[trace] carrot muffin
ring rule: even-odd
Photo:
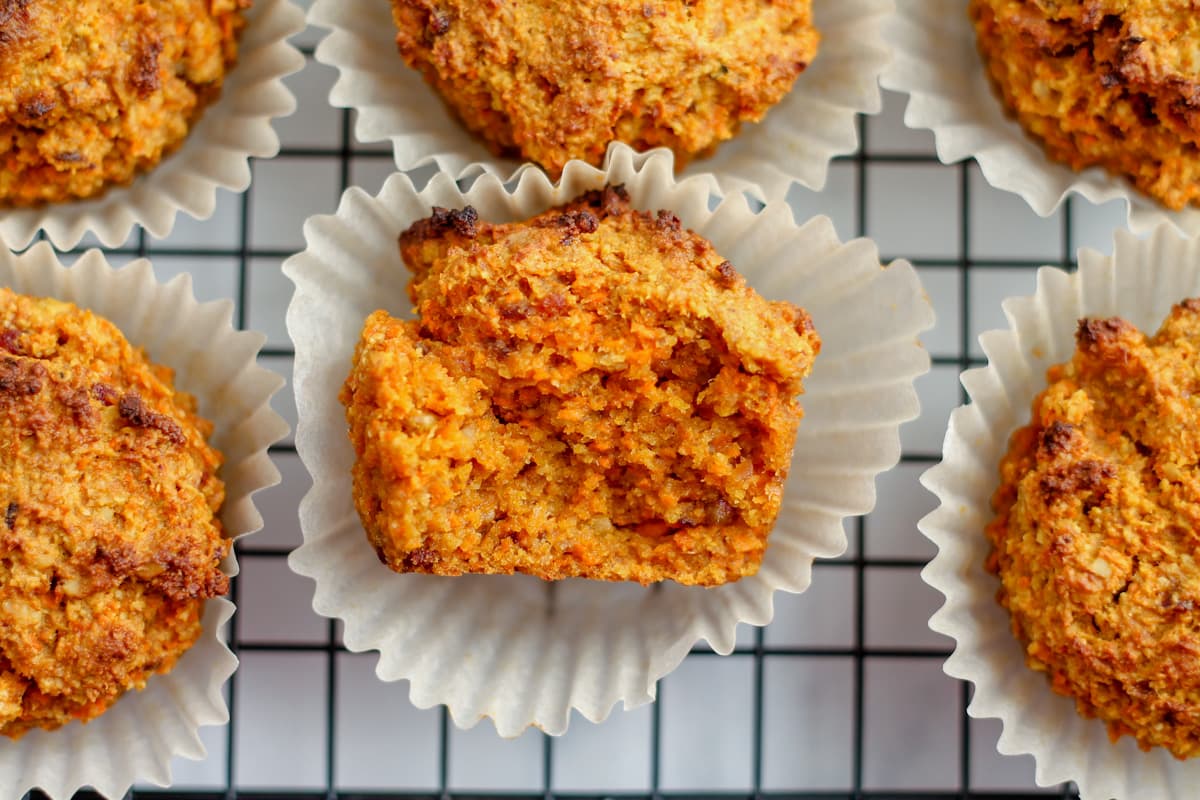
[[[1079,323],[1076,353],[1070,362],[1050,368],[1047,388],[1034,402],[1031,424],[1015,432],[1001,467],[1002,482],[992,501],[997,515],[986,531],[993,547],[987,566],[1002,580],[998,600],[1010,613],[1014,633],[1025,646],[1028,666],[1047,673],[1055,691],[1074,698],[1080,714],[1105,720],[1112,739],[1131,734],[1143,749],[1162,745],[1180,759],[1200,754],[1200,487],[1200,414],[1194,398],[1200,397],[1200,299],[1176,305],[1155,337],[1149,339],[1122,319],[1085,319]]]
[[[640,150],[661,146],[672,148],[679,168],[734,135],[743,121],[759,121],[787,92],[816,55],[819,37],[812,24],[811,0],[782,3],[753,0],[701,0],[691,3],[574,0],[515,3],[503,7],[461,0],[392,0],[398,47],[405,62],[420,71],[467,127],[486,141],[496,154],[532,160],[556,177],[569,159],[578,158],[599,166],[610,141],[623,141]]]
[[[523,222],[490,225],[471,209],[435,211],[400,236],[400,251],[413,276],[409,289],[420,319],[403,322],[380,310],[367,319],[342,395],[357,460],[353,470],[354,499],[365,529],[381,560],[395,571],[441,574],[526,572],[549,580],[569,577],[716,585],[756,573],[780,504],[801,411],[797,398],[819,348],[819,339],[803,309],[759,297],[705,239],[685,229],[672,213],[632,211],[622,189],[608,187]]]
[[[219,566],[229,547],[215,514],[224,497],[223,483],[215,476],[222,457],[205,442],[212,425],[197,416],[194,399],[173,389],[171,370],[151,364],[112,324],[70,304],[21,296],[0,288],[0,590],[0,733],[16,738],[35,727],[50,728],[99,715],[128,690],[141,688],[151,674],[167,671],[200,634],[203,600],[226,592],[228,581]]]
[[[126,184],[179,146],[205,105],[217,97],[226,71],[236,57],[238,33],[244,23],[241,10],[250,6],[248,0],[0,0],[0,206],[26,206],[96,196],[112,185]]]
[[[1077,170],[1099,165],[1115,175],[1127,177],[1140,190],[1173,210],[1200,202],[1200,36],[1200,15],[1190,0],[971,0],[970,11],[989,76],[1006,104],[1024,128],[1042,143],[1050,157]]]

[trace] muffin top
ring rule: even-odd
[[[216,477],[221,455],[205,442],[212,425],[197,416],[194,399],[173,389],[171,370],[151,364],[112,324],[70,304],[21,296],[0,288],[0,578],[0,733],[17,737],[33,726],[53,728],[70,720],[94,718],[127,689],[140,688],[151,673],[167,670],[199,634],[203,599],[225,593],[228,581],[219,566],[229,547],[215,514],[224,499],[223,483]]]
[[[797,400],[820,343],[806,313],[787,303],[766,301],[746,285],[728,261],[669,212],[634,211],[621,189],[608,188],[525,221],[507,224],[481,222],[472,209],[436,211],[401,235],[402,256],[414,275],[410,289],[420,320],[404,322],[379,311],[368,320],[342,395],[358,460],[354,468],[355,500],[368,534],[385,564],[398,570],[447,574],[520,571],[550,579],[575,577],[714,585],[755,573],[780,504],[801,411]]]
[[[1085,319],[1079,323],[1076,352],[1070,362],[1050,368],[1047,389],[1034,401],[1032,423],[1016,432],[1001,466],[1002,482],[992,501],[997,515],[986,531],[994,547],[987,564],[1002,580],[998,599],[1011,612],[1013,631],[1025,646],[1029,666],[1047,673],[1055,690],[1074,698],[1080,713],[1105,720],[1112,736],[1133,735],[1141,747],[1162,746],[1181,758],[1200,754],[1200,493],[1200,354],[1200,299],[1177,304],[1154,337],[1149,339],[1123,319]]]
[[[239,10],[249,6],[249,0],[0,0],[0,195],[0,206],[24,206],[96,195],[110,185],[125,183],[179,145],[197,114],[218,93],[227,67],[236,57],[236,35],[244,23]]]
[[[1119,2],[1051,2],[1047,0],[971,0],[969,10],[977,31],[979,48],[994,86],[1025,129],[1042,144],[1051,158],[1079,170],[1099,165],[1115,176],[1127,178],[1141,191],[1173,210],[1200,202],[1200,22],[1190,0]]]
[[[405,61],[423,73],[469,129],[484,138],[497,153],[536,161],[556,177],[572,157],[599,165],[610,141],[623,141],[641,150],[664,145],[674,150],[678,167],[734,135],[742,121],[757,121],[782,98],[816,55],[819,37],[812,25],[810,0],[766,4],[755,0],[699,0],[689,3],[618,0],[541,0],[498,6],[461,0],[392,0],[399,50]]]
[[[1122,84],[1132,91],[1149,92],[1157,96],[1168,94],[1180,101],[1180,113],[1196,113],[1200,96],[1200,19],[1191,0],[984,0],[996,15],[998,23],[1019,31],[1034,45],[1050,55],[1064,56],[1081,47],[1091,50],[1094,64],[1104,76],[1106,84]]]

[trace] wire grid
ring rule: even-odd
[[[135,789],[128,798],[337,798],[509,797],[570,798],[608,797],[657,798],[700,796],[711,798],[937,798],[1076,797],[1071,786],[1037,790],[1027,763],[1009,789],[977,779],[976,764],[991,744],[976,742],[978,727],[966,715],[970,686],[954,683],[950,707],[938,710],[943,723],[950,723],[950,750],[937,755],[953,762],[950,786],[924,788],[888,779],[904,767],[898,761],[867,769],[872,721],[867,672],[874,664],[905,663],[921,674],[941,676],[941,663],[949,652],[949,644],[872,644],[868,576],[891,575],[907,587],[900,593],[900,606],[921,583],[917,573],[926,558],[873,555],[866,519],[849,521],[850,554],[815,565],[814,583],[852,585],[848,645],[778,645],[765,629],[748,630],[726,662],[749,661],[749,703],[748,724],[734,733],[734,744],[749,756],[749,779],[736,788],[698,784],[686,790],[664,779],[664,761],[687,762],[688,754],[664,738],[664,710],[674,691],[668,676],[649,712],[648,776],[641,790],[561,790],[555,752],[561,741],[535,732],[541,750],[540,785],[513,791],[459,786],[451,776],[456,740],[445,709],[422,713],[436,714],[434,784],[420,790],[346,789],[338,779],[339,760],[347,756],[338,735],[339,671],[345,651],[335,622],[322,620],[323,641],[264,640],[244,632],[244,579],[250,561],[268,563],[281,570],[290,547],[258,545],[256,535],[237,545],[243,575],[232,582],[231,597],[240,607],[229,628],[229,647],[238,655],[283,654],[322,660],[325,678],[312,688],[322,706],[323,730],[291,730],[294,743],[314,736],[324,740],[323,782],[300,789],[239,785],[238,776],[247,756],[238,719],[245,669],[228,686],[231,723],[205,738],[224,758],[222,782],[199,789]],[[886,221],[872,202],[876,172],[888,169],[918,168],[953,178],[957,196],[953,214],[936,220],[938,225],[957,232],[956,252],[912,259],[929,283],[949,286],[952,295],[939,304],[939,331],[949,324],[956,346],[933,354],[934,370],[952,375],[983,362],[974,348],[973,282],[988,280],[989,270],[1017,271],[1029,277],[1036,266],[1050,262],[1073,268],[1077,237],[1071,200],[1058,216],[1060,247],[1055,258],[979,257],[972,243],[980,229],[971,212],[980,187],[972,165],[941,166],[931,152],[889,151],[889,141],[871,141],[876,123],[859,118],[860,150],[833,165],[851,191],[839,229],[842,237],[872,235]],[[777,712],[764,689],[766,671],[817,662],[852,666],[851,690],[838,711],[849,719],[850,737],[836,755],[848,763],[848,776],[839,789],[782,789],[764,776],[765,716]],[[251,306],[251,262],[284,259],[294,248],[261,243],[251,236],[257,182],[235,201],[236,246],[201,246],[151,242],[141,230],[124,246],[105,250],[114,262],[135,257],[187,260],[196,276],[217,260],[233,260],[237,271],[230,293],[237,304],[236,324],[247,328]],[[352,185],[352,165],[365,162],[381,174],[390,169],[390,151],[354,142],[351,112],[337,112],[337,140],[326,146],[284,146],[281,158],[336,164],[338,189]],[[938,460],[938,450],[905,443],[901,466],[917,472]],[[831,189],[793,201],[798,214],[831,203]],[[269,343],[263,360],[286,368],[293,354],[290,347]],[[926,188],[911,180],[908,186],[919,213],[934,214]],[[943,405],[961,403],[965,398],[957,383],[942,396]],[[924,717],[898,720],[918,734],[931,723]],[[712,651],[698,647],[684,664],[712,661]],[[293,444],[271,448],[277,459],[295,461]],[[867,519],[887,521],[890,512],[881,493],[880,506]],[[770,741],[774,753],[789,753],[790,741]],[[910,254],[889,251],[883,242],[883,262]],[[783,714],[804,718],[805,707],[785,708]],[[697,735],[727,736],[720,724]],[[905,536],[921,538],[912,525],[905,525]],[[709,686],[715,697],[729,687]],[[300,479],[285,470],[285,483]],[[305,54],[312,59],[311,32]],[[589,724],[576,717],[572,729]],[[303,218],[290,220],[298,230]],[[902,102],[890,96],[894,110]],[[922,492],[913,483],[905,491]]]

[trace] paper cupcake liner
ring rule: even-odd
[[[111,320],[133,345],[144,346],[153,361],[176,369],[176,386],[197,396],[200,413],[216,425],[210,441],[226,458],[220,472],[228,493],[220,514],[227,536],[236,538],[260,529],[263,523],[252,498],[255,492],[278,483],[281,478],[266,449],[287,434],[288,426],[268,405],[270,397],[284,384],[282,378],[257,365],[256,358],[266,336],[232,329],[233,304],[227,300],[199,304],[193,295],[190,275],[182,275],[165,284],[156,283],[149,261],[139,260],[114,270],[99,251],[87,251],[72,268],[63,267],[48,244],[42,242],[20,256],[0,248],[0,284],[20,293],[69,301]],[[57,798],[68,798],[79,787],[92,785],[102,796],[121,797],[134,781],[164,786],[170,784],[170,761],[175,755],[198,760],[206,755],[197,728],[225,723],[229,718],[221,688],[234,671],[238,661],[224,644],[222,630],[234,611],[233,604],[220,597],[205,604],[202,637],[181,657],[171,672],[151,677],[143,691],[125,694],[102,715],[85,724],[73,722],[55,731],[33,730],[18,741],[0,740],[0,797],[19,797],[34,786]],[[232,551],[221,568],[232,577],[238,570]]]
[[[940,506],[919,522],[920,531],[937,545],[939,551],[922,573],[923,580],[946,596],[945,604],[930,619],[930,628],[956,640],[955,650],[944,666],[946,674],[974,683],[974,697],[968,710],[973,718],[998,717],[1004,725],[997,749],[1007,755],[1030,753],[1036,759],[1036,783],[1044,786],[1075,780],[1085,800],[1180,800],[1193,797],[1200,782],[1200,758],[1181,763],[1162,748],[1142,753],[1130,736],[1110,744],[1104,723],[1077,715],[1073,700],[1053,693],[1045,675],[1025,666],[1023,648],[1011,633],[1008,614],[994,599],[1000,583],[982,567],[990,549],[983,527],[994,517],[989,501],[999,481],[999,464],[1014,429],[1028,422],[1034,397],[1046,386],[1045,370],[1072,357],[1078,319],[1087,316],[1121,316],[1148,333],[1157,330],[1173,305],[1183,299],[1200,296],[1200,239],[1183,240],[1165,224],[1143,241],[1124,231],[1117,232],[1113,257],[1081,249],[1078,274],[1044,266],[1038,273],[1035,295],[1008,299],[1002,304],[1010,327],[979,336],[989,364],[961,376],[971,402],[952,412],[941,463],[923,474],[922,483],[940,499]]]
[[[295,98],[281,80],[304,67],[304,56],[285,39],[305,28],[304,12],[288,0],[256,0],[246,13],[247,23],[240,37],[237,63],[228,71],[219,99],[205,109],[178,150],[127,186],[112,188],[97,198],[24,209],[0,209],[0,239],[17,250],[25,247],[41,229],[59,250],[74,248],[86,233],[93,233],[105,247],[117,247],[126,241],[137,224],[157,239],[169,235],[180,210],[198,219],[208,219],[214,212],[218,187],[243,192],[251,181],[250,157],[272,158],[279,151],[279,139],[272,127],[272,119],[290,115],[296,108]]]
[[[294,382],[300,419],[296,446],[315,483],[299,507],[304,542],[289,558],[293,570],[316,581],[314,610],[344,622],[344,642],[351,651],[379,650],[378,676],[384,681],[409,680],[412,703],[423,708],[444,703],[460,727],[490,717],[502,736],[515,736],[531,725],[555,735],[565,732],[571,708],[593,721],[603,720],[619,700],[629,708],[654,700],[657,680],[673,670],[698,640],[724,655],[733,649],[738,622],[764,626],[772,617],[774,591],[802,592],[810,583],[812,559],[837,555],[846,548],[843,519],[872,509],[875,476],[899,461],[898,426],[919,413],[913,380],[929,369],[929,358],[916,339],[934,320],[914,269],[903,261],[881,269],[877,248],[866,239],[840,244],[829,218],[819,217],[797,227],[786,203],[769,204],[756,215],[743,195],[728,196],[711,212],[709,182],[697,176],[676,183],[667,154],[638,155],[621,145],[611,151],[604,171],[571,161],[557,185],[538,170],[527,170],[510,193],[495,175],[481,176],[465,193],[443,172],[418,193],[404,174],[394,174],[375,198],[354,187],[345,193],[336,215],[312,217],[305,226],[307,249],[283,265],[297,288],[286,319],[296,347]],[[339,397],[365,317],[380,306],[399,316],[412,313],[405,291],[409,275],[397,254],[397,234],[438,207],[474,206],[484,220],[524,219],[605,183],[624,184],[636,208],[673,210],[685,225],[709,239],[765,298],[789,300],[808,309],[824,344],[801,399],[805,411],[779,517],[758,575],[714,589],[667,583],[651,587],[577,580],[550,583],[522,575],[445,577],[394,573],[380,564],[360,525],[351,495],[352,450]]]
[[[721,144],[714,156],[692,162],[681,177],[713,174],[721,192],[747,191],[759,199],[782,199],[794,180],[818,191],[826,182],[829,162],[834,156],[854,152],[858,146],[856,114],[879,112],[882,103],[877,80],[888,60],[889,48],[881,30],[893,7],[893,0],[813,0],[815,24],[822,36],[817,58],[798,78],[790,93],[758,124],[745,124],[737,136]],[[421,75],[403,62],[397,50],[390,4],[381,0],[315,0],[309,14],[310,23],[332,29],[316,50],[317,61],[337,68],[340,74],[329,96],[333,105],[357,110],[356,137],[363,142],[392,141],[397,166],[405,171],[431,163],[457,179],[486,170],[507,181],[519,175],[524,167],[520,161],[498,158],[452,116]]]
[[[885,37],[893,46],[893,59],[881,78],[882,86],[910,95],[904,121],[909,127],[932,130],[939,159],[948,164],[975,157],[986,180],[994,187],[1020,195],[1040,217],[1050,216],[1072,191],[1097,205],[1117,198],[1126,202],[1129,228],[1145,234],[1166,221],[1188,235],[1200,234],[1200,207],[1173,212],[1140,192],[1127,180],[1112,176],[1098,166],[1077,173],[1049,158],[1040,146],[1010,117],[988,81],[985,67],[976,47],[976,34],[967,13],[967,0],[928,0],[900,3],[897,11],[885,24]]]

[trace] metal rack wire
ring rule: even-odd
[[[965,713],[971,692],[966,684],[958,686],[958,788],[945,790],[886,789],[868,785],[864,775],[867,705],[865,673],[869,660],[921,660],[938,667],[949,651],[942,647],[878,647],[868,645],[867,571],[896,570],[916,581],[922,558],[875,558],[869,552],[864,518],[850,522],[851,555],[818,563],[817,573],[837,573],[836,580],[854,582],[853,636],[848,647],[771,645],[763,629],[755,630],[751,641],[738,647],[730,658],[752,660],[751,761],[750,783],[745,790],[699,792],[707,798],[816,798],[841,799],[917,797],[957,799],[1027,797],[1030,793],[983,790],[973,786],[972,728]],[[143,800],[188,797],[198,800],[232,800],[236,798],[325,798],[343,800],[368,797],[413,800],[424,797],[457,798],[493,796],[555,798],[625,797],[654,799],[698,795],[663,787],[663,703],[671,687],[660,688],[659,699],[650,712],[649,781],[645,791],[581,793],[555,790],[555,739],[542,735],[541,789],[517,794],[457,790],[450,781],[451,722],[442,708],[437,728],[438,743],[437,786],[423,792],[347,791],[337,784],[337,764],[342,755],[336,729],[339,655],[345,653],[335,623],[327,621],[325,642],[258,641],[245,635],[235,614],[228,636],[234,653],[305,653],[325,659],[324,712],[325,786],[298,790],[268,790],[238,786],[238,725],[224,727],[224,786],[200,791],[134,790],[127,797]],[[772,659],[841,658],[853,664],[853,689],[848,710],[852,727],[849,786],[839,791],[780,791],[766,787],[764,781],[764,672]],[[1033,270],[1045,260],[973,258],[971,243],[972,182],[969,164],[943,168],[932,154],[890,153],[868,141],[869,125],[859,119],[861,149],[837,162],[855,172],[854,236],[871,235],[869,173],[875,165],[923,165],[957,172],[958,218],[945,223],[958,225],[958,254],[953,257],[916,260],[925,271],[951,271],[958,275],[958,355],[934,355],[934,365],[959,371],[981,363],[971,352],[971,279],[995,266]],[[143,230],[130,245],[105,251],[114,257],[172,256],[194,260],[199,271],[212,258],[236,261],[237,325],[245,328],[250,304],[250,262],[255,259],[281,259],[290,254],[286,249],[254,246],[251,237],[254,185],[238,199],[237,247],[177,247],[149,242]],[[328,147],[285,147],[280,155],[287,158],[337,160],[340,190],[352,184],[351,165],[356,158],[390,163],[390,152],[354,145],[351,112],[341,112],[339,141]],[[1076,238],[1069,207],[1062,217],[1060,265],[1075,267]],[[279,561],[287,556],[288,548],[257,546],[253,537],[238,546],[239,557]],[[936,462],[938,454],[905,449],[901,464],[920,467]],[[284,361],[293,355],[289,347],[271,347],[263,355]],[[1075,797],[1071,786],[1042,791],[1038,796]],[[235,680],[229,688],[231,714],[237,715],[239,683]],[[242,579],[232,582],[232,599],[238,603]],[[272,448],[277,455],[295,453],[291,444]],[[711,651],[697,648],[694,658],[712,657]],[[883,252],[885,263],[906,253]],[[883,506],[873,513],[886,516],[889,510]],[[83,791],[79,798],[95,797]]]

